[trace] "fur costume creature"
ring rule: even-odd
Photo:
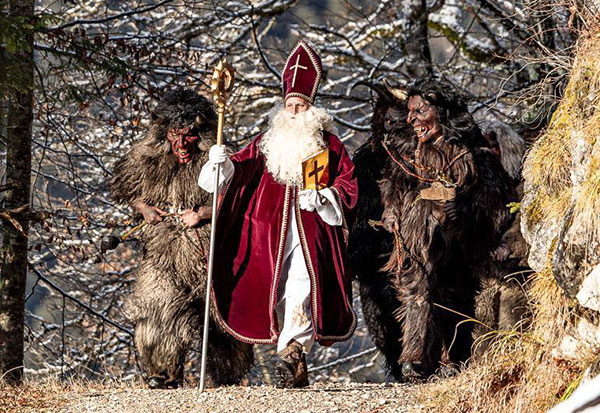
[[[153,113],[150,128],[146,137],[133,145],[130,151],[116,163],[111,181],[112,195],[118,202],[129,205],[142,214],[149,225],[145,225],[139,233],[143,247],[141,259],[129,307],[135,326],[135,344],[151,387],[174,387],[182,384],[185,358],[189,350],[198,348],[202,331],[208,248],[210,233],[210,212],[211,196],[199,188],[196,182],[202,165],[207,161],[209,149],[215,139],[216,113],[208,100],[192,91],[183,88],[166,93]],[[207,369],[209,384],[216,385],[238,383],[246,374],[253,363],[252,346],[239,342],[224,331],[215,322],[210,325]],[[186,216],[197,217],[193,225],[186,224]]]
[[[481,322],[474,325],[473,337],[475,341],[474,354],[479,357],[485,353],[494,335],[487,334],[491,331],[509,331],[522,328],[529,314],[526,292],[527,282],[532,272],[527,262],[529,248],[520,231],[520,212],[517,212],[511,225],[502,235],[500,246],[495,250],[491,260],[484,264],[489,266],[481,270],[480,288],[475,299],[475,318]],[[500,158],[503,167],[513,180],[513,185],[517,192],[519,201],[522,197],[521,169],[525,150],[525,143],[521,136],[509,126],[499,121],[485,121],[478,124],[485,138]]]
[[[404,380],[423,379],[442,367],[442,374],[470,356],[472,323],[458,324],[465,318],[457,313],[473,316],[479,280],[511,219],[507,204],[516,199],[511,180],[469,113],[464,99],[453,91],[451,86],[432,79],[423,79],[407,90],[387,86],[387,92],[378,87],[380,97],[376,107],[371,139],[357,153],[355,160],[359,176],[366,181],[372,178],[378,179],[381,194],[383,226],[392,234],[393,247],[380,271],[374,274],[367,267],[368,263],[379,265],[385,253],[382,248],[366,261],[355,240],[352,256],[361,287],[361,297],[366,320],[375,342],[385,354],[388,366],[395,378]],[[376,199],[364,200],[370,219],[375,219]],[[356,224],[353,237],[367,230],[363,221]],[[378,247],[390,243],[390,237],[378,235],[385,242],[374,242]],[[362,182],[361,195],[367,186]]]
[[[356,208],[356,218],[350,232],[348,254],[354,274],[358,281],[364,321],[377,348],[385,355],[386,369],[396,380],[402,380],[401,370],[398,360],[402,351],[402,328],[393,313],[401,304],[396,291],[387,272],[382,269],[385,265],[394,246],[394,236],[376,223],[381,219],[384,209],[381,200],[381,191],[378,183],[383,177],[384,168],[390,159],[381,143],[385,137],[404,153],[413,153],[416,148],[416,142],[412,137],[412,129],[405,122],[407,112],[405,102],[398,100],[382,85],[362,83],[376,90],[378,94],[372,118],[370,138],[355,151],[353,158],[357,173],[359,196]],[[403,185],[410,186],[410,180],[401,175]]]

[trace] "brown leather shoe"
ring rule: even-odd
[[[300,388],[309,386],[308,375],[308,370],[306,360],[304,352],[301,357],[301,360],[296,371],[296,374],[294,378],[294,388]]]
[[[278,388],[298,388],[308,386],[308,374],[306,361],[302,345],[293,339],[282,352],[277,356],[277,360],[275,364],[275,386]]]

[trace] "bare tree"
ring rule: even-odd
[[[134,233],[114,251],[102,251],[100,240],[107,234],[120,236],[136,226],[137,216],[113,203],[105,186],[115,161],[145,132],[149,113],[164,90],[183,84],[206,93],[212,66],[225,55],[237,69],[232,108],[227,115],[226,140],[241,146],[267,126],[267,112],[280,102],[280,70],[287,52],[300,37],[310,40],[323,58],[325,76],[317,103],[328,108],[337,121],[340,136],[352,149],[368,135],[373,99],[367,88],[349,90],[359,80],[380,80],[387,76],[405,84],[420,76],[430,74],[446,78],[473,100],[473,110],[482,116],[498,117],[526,127],[535,120],[543,120],[559,94],[574,42],[588,17],[597,12],[592,0],[517,0],[513,1],[443,0],[386,0],[371,2],[364,0],[332,0],[320,2],[277,0],[226,2],[203,0],[111,1],[91,0],[68,2],[38,0],[36,14],[40,20],[35,37],[35,101],[33,115],[31,196],[2,208],[9,209],[29,204],[34,212],[46,211],[47,220],[30,228],[29,277],[27,288],[25,348],[26,373],[126,377],[138,371],[124,302],[136,273],[137,244]],[[318,352],[319,360],[363,351],[370,344],[363,333],[356,342]],[[11,140],[3,133],[0,144],[7,149]],[[520,99],[535,90],[537,100]],[[15,230],[10,221],[3,220],[3,228]]]
[[[6,182],[3,188],[6,193],[0,214],[3,218],[0,278],[0,352],[0,373],[9,382],[21,382],[23,375],[24,358],[23,347],[25,290],[27,267],[28,227],[28,207],[30,196],[31,144],[33,113],[33,44],[34,0],[27,1],[10,1],[7,19],[15,28],[22,29],[6,57],[3,68],[6,73],[18,74],[18,82],[8,90],[8,103],[6,145]]]

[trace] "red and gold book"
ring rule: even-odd
[[[329,179],[329,149],[324,149],[314,154],[302,161],[303,179],[303,189],[323,189],[327,187]]]

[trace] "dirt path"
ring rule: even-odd
[[[164,390],[152,391],[144,389],[104,390],[96,390],[74,394],[75,398],[66,397],[61,407],[52,411],[75,413],[86,412],[140,412],[144,413],[157,412],[241,412],[245,413],[314,412],[424,412],[428,410],[419,400],[418,395],[423,386],[384,383],[372,384],[351,384],[315,383],[305,389],[280,390],[269,386],[257,386],[245,387],[233,386],[207,390],[201,394],[195,389]]]

